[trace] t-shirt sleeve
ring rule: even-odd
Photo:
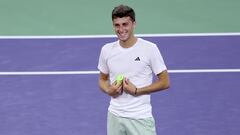
[[[160,51],[156,45],[155,45],[151,48],[152,50],[151,49],[150,59],[151,67],[155,75],[159,74],[160,73],[165,70],[167,70],[167,68],[165,64],[162,56],[160,52]]]
[[[108,66],[107,66],[106,51],[105,52],[106,48],[103,47],[101,50],[99,58],[98,67],[99,71],[105,74],[108,74],[109,72]]]

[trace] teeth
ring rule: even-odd
[[[120,34],[120,36],[125,36],[124,32],[123,34]]]

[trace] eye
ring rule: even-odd
[[[128,23],[124,23],[121,25],[125,26],[128,26]]]
[[[114,27],[119,27],[121,25],[117,24],[114,24]]]

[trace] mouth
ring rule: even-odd
[[[127,33],[118,33],[118,37],[121,38],[123,38],[127,36]]]

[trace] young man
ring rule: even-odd
[[[140,38],[135,37],[134,32],[134,28],[136,27],[135,14],[133,9],[125,5],[119,5],[112,10],[112,18],[113,26],[118,39],[118,41],[106,44],[102,48],[99,59],[98,68],[100,70],[99,85],[102,91],[111,96],[110,104],[108,110],[108,118],[107,129],[108,135],[156,135],[155,122],[152,113],[152,107],[150,103],[150,95],[151,93],[166,89],[169,87],[169,81],[167,69],[159,50],[155,44]],[[116,78],[120,73],[125,77],[121,83],[116,83]],[[157,76],[156,81],[152,82],[153,74]]]

